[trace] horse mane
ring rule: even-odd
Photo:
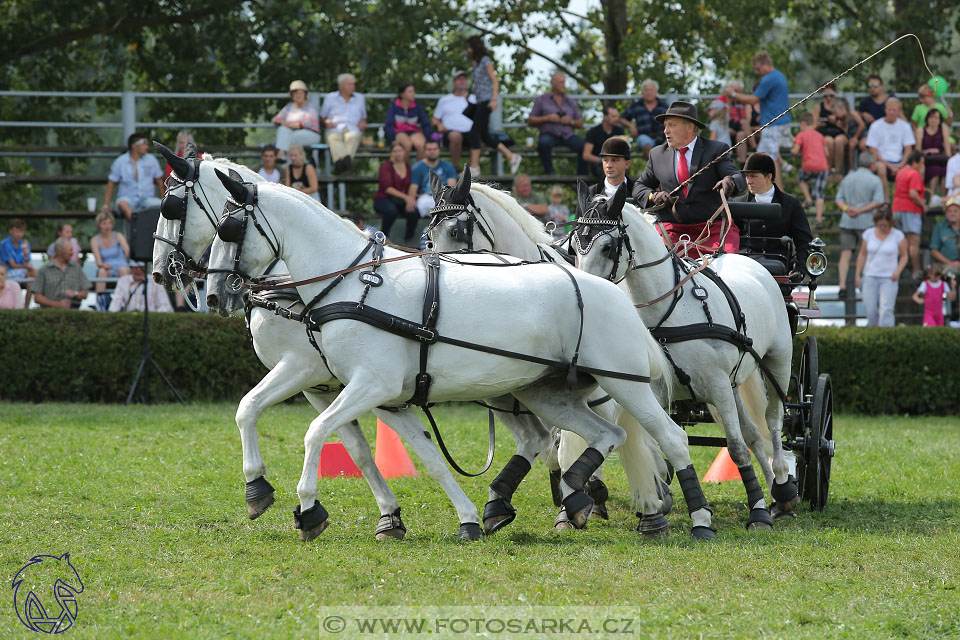
[[[266,182],[257,186],[261,191],[266,187],[270,190],[275,190],[284,195],[289,195],[296,199],[300,200],[303,205],[308,207],[312,212],[325,214],[330,216],[361,237],[369,239],[369,235],[358,227],[350,220],[341,216],[335,212],[329,209],[309,195],[291,187],[288,187],[280,183]]]
[[[514,198],[508,193],[488,185],[475,183],[471,185],[471,190],[476,190],[502,208],[520,227],[525,236],[536,243],[552,243],[554,238],[545,231],[543,223],[538,220],[520,206]]]
[[[640,209],[634,205],[626,203],[623,209],[625,211],[630,210],[646,223],[650,225],[656,231],[656,227],[657,217],[653,214],[645,210]]]
[[[224,157],[216,158],[208,153],[204,153],[200,156],[202,160],[211,162],[219,166],[235,170],[242,175],[253,178],[255,176],[254,180],[258,182],[264,182],[267,180],[256,171],[246,166],[234,162]]]

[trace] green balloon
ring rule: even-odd
[[[941,76],[933,76],[927,83],[932,90],[935,97],[940,97],[947,93],[948,87],[946,80]]]

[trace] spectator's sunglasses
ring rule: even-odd
[[[823,98],[827,99],[828,98],[833,98],[837,95],[834,93],[826,93],[822,94]]]
[[[877,88],[883,85],[881,84],[883,83],[874,82],[870,82],[872,83],[868,83],[868,87],[873,88]]]

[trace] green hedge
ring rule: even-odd
[[[100,313],[53,310],[1,311],[0,316],[0,397],[7,400],[123,402],[141,358],[142,315],[138,313]],[[914,327],[878,328],[815,328],[795,339],[794,362],[798,360],[807,334],[818,337],[820,372],[832,375],[836,410],[864,414],[960,414],[960,330]],[[224,319],[210,314],[151,314],[151,354],[187,400],[237,400],[267,373],[248,344],[241,318]],[[158,400],[172,398],[156,374],[151,371],[151,389]]]
[[[44,310],[0,310],[0,395],[4,400],[123,402],[126,397],[141,359],[143,317],[141,313],[99,313],[48,309]],[[238,399],[267,372],[248,344],[242,318],[223,318],[210,314],[150,314],[150,351],[155,361],[186,400]],[[166,386],[151,367],[150,388],[155,400],[173,399]]]

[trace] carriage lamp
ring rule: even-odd
[[[810,250],[805,264],[806,270],[811,277],[817,277],[821,275],[826,271],[827,265],[827,259],[824,252],[825,243],[818,237],[812,240],[808,245]]]

